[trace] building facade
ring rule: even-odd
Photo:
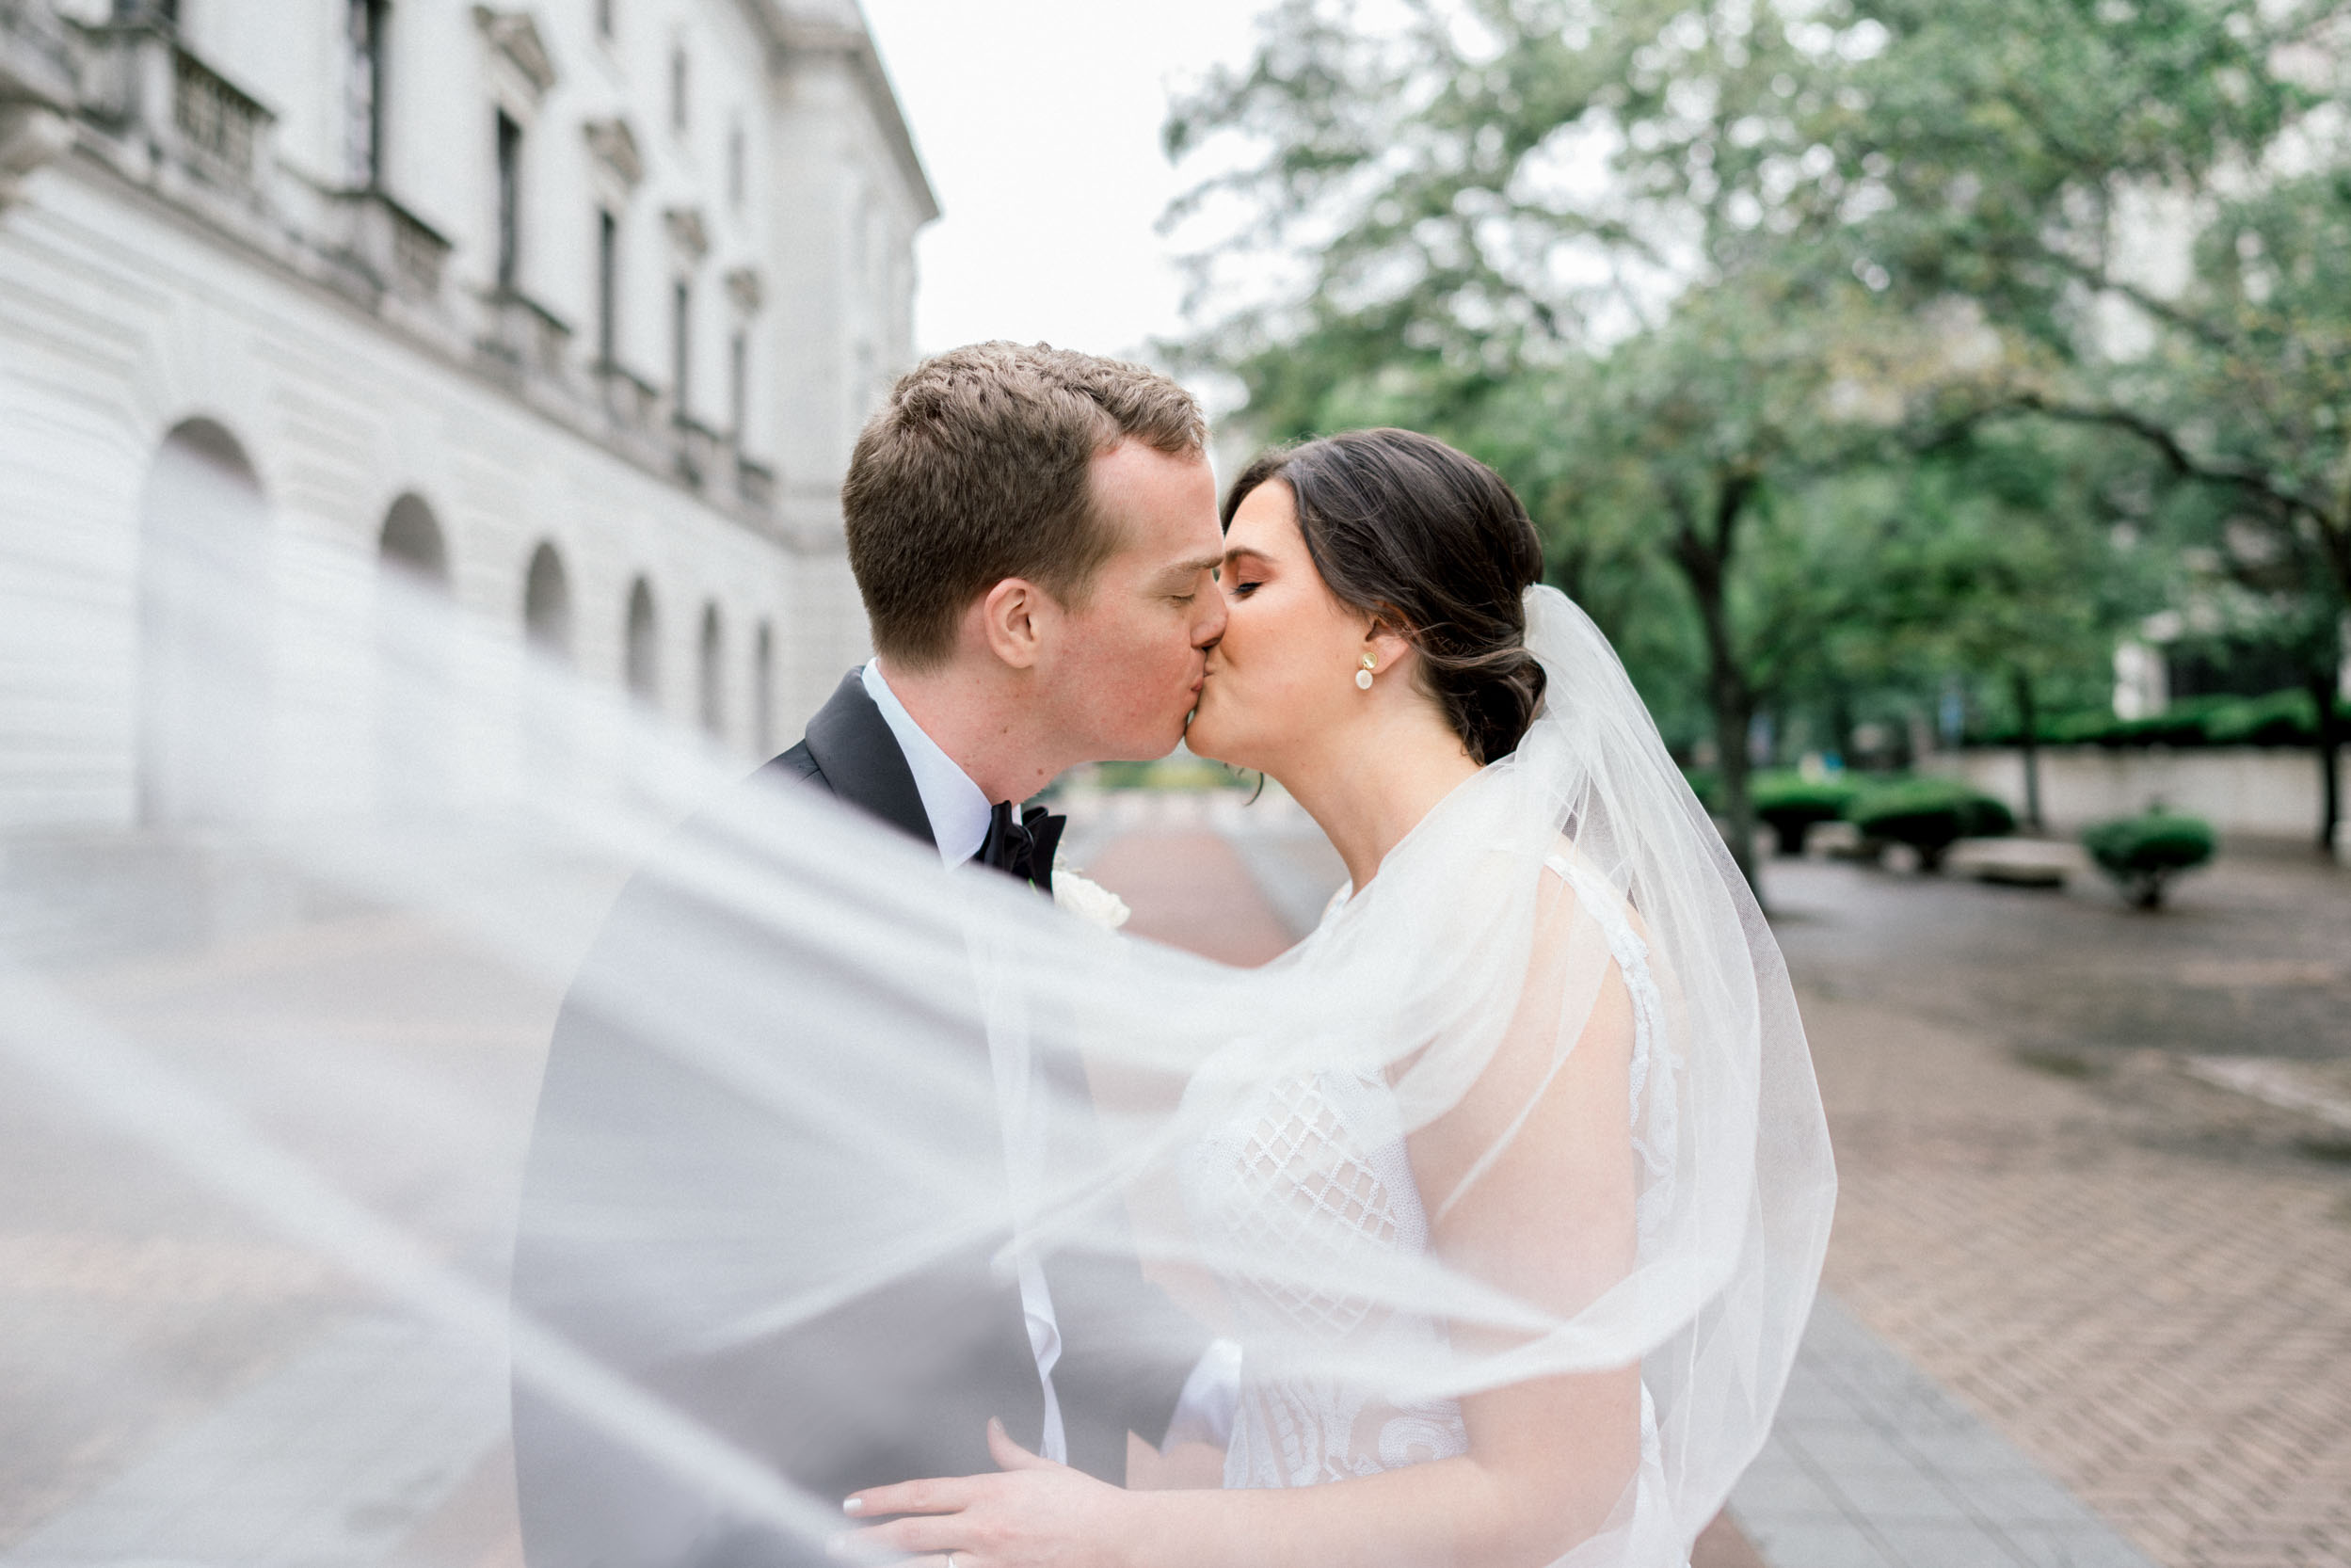
[[[841,543],[838,486],[860,423],[911,357],[912,237],[937,209],[855,0],[0,0],[0,829],[167,827],[233,816],[264,786],[253,757],[319,741],[188,717],[191,651],[163,591],[189,559],[274,590],[324,557],[401,576],[750,759],[781,747],[867,643]]]

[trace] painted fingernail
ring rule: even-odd
[[[864,1502],[860,1496],[852,1496],[843,1500],[841,1507],[844,1513],[852,1516],[859,1514],[864,1511]]]

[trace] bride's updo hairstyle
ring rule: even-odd
[[[1416,648],[1422,689],[1438,701],[1473,759],[1482,765],[1512,753],[1536,715],[1544,689],[1544,671],[1525,646],[1524,590],[1542,578],[1540,539],[1522,504],[1504,480],[1487,466],[1431,437],[1401,429],[1381,428],[1344,433],[1262,454],[1242,472],[1225,498],[1220,518],[1227,530],[1245,497],[1270,480],[1288,485],[1307,551],[1324,584],[1340,601],[1399,632]]]

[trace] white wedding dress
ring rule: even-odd
[[[1223,1482],[1228,1488],[1296,1487],[1361,1477],[1468,1452],[1467,1435],[1457,1399],[1413,1397],[1362,1378],[1363,1367],[1421,1365],[1445,1353],[1446,1327],[1426,1314],[1383,1306],[1367,1295],[1319,1288],[1316,1282],[1351,1280],[1430,1247],[1429,1219],[1411,1165],[1398,1102],[1384,1076],[1350,1066],[1267,1082],[1193,1147],[1184,1164],[1185,1197],[1191,1223],[1218,1252],[1237,1258],[1284,1256],[1297,1265],[1277,1274],[1239,1267],[1218,1271],[1243,1349],[1239,1393]],[[1621,898],[1591,872],[1559,854],[1544,864],[1569,885],[1603,934],[1633,1003],[1635,1032],[1631,1068],[1635,1150],[1647,1161],[1653,1156],[1637,1128],[1653,1050],[1663,1031],[1662,1003],[1642,940],[1626,918]],[[1326,931],[1352,890],[1341,888],[1309,944]],[[1643,1448],[1655,1445],[1654,1413],[1643,1394]],[[1671,1111],[1651,1127],[1671,1129]]]

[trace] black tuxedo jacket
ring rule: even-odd
[[[937,1106],[994,1103],[984,1036],[940,1070],[970,1080],[904,1111],[903,1065],[827,1023],[824,982],[800,967],[788,994],[761,995],[760,934],[683,890],[658,856],[624,890],[558,1017],[526,1175],[513,1280],[518,1309],[588,1351],[601,1365],[682,1411],[830,1507],[852,1490],[903,1480],[990,1471],[984,1424],[993,1415],[1032,1448],[1042,1435],[1043,1398],[1016,1278],[992,1265],[1009,1226],[783,1327],[762,1327],[760,1309],[791,1295],[835,1248],[920,1224],[923,1194],[891,1185],[888,1161],[854,1145],[824,1106],[853,1103],[916,1119],[906,1135],[956,1157],[957,1169],[1003,1170],[994,1115],[946,1116]],[[748,1522],[684,1474],[518,1379],[514,1416],[524,1545],[531,1567],[816,1563],[821,1544]],[[1044,1259],[1064,1349],[1053,1376],[1073,1465],[1123,1483],[1128,1431],[1160,1443],[1207,1335],[1142,1278],[1134,1260],[1092,1255]],[[897,742],[853,671],[792,749],[765,765],[752,789],[797,779],[928,843],[928,815]],[[692,998],[691,1014],[809,1094],[805,1120],[788,1093],[760,1099],[645,1021],[672,974],[710,973],[717,952],[728,996]]]

